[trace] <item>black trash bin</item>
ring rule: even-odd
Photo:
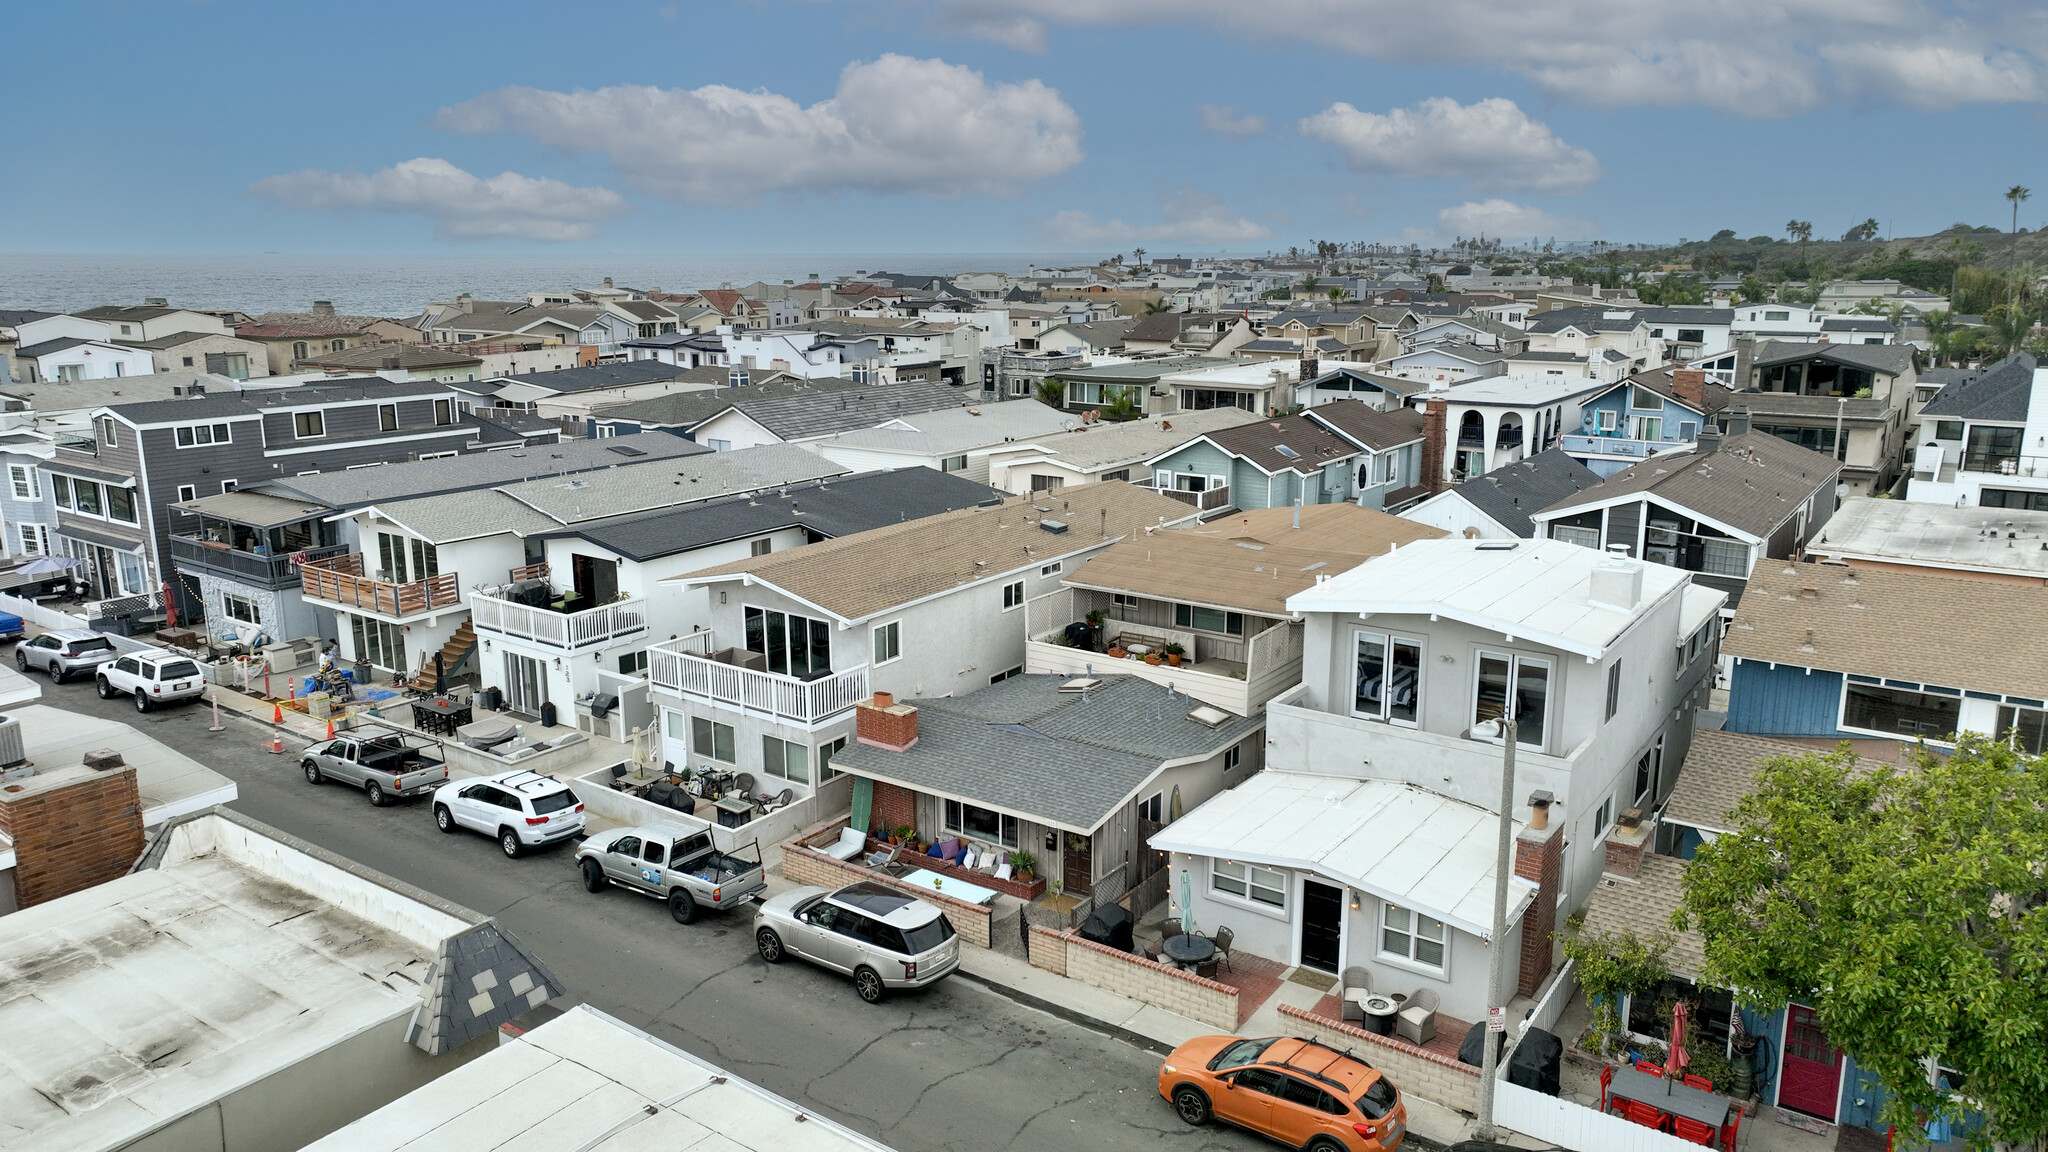
[[[1521,1038],[1509,1063],[1508,1079],[1510,1083],[1553,1096],[1559,1096],[1559,1076],[1562,1048],[1561,1040],[1547,1031],[1531,1027]]]
[[[551,700],[541,703],[539,710],[539,720],[542,728],[551,728],[556,726],[557,714],[556,707]]]
[[[1486,1023],[1482,1021],[1471,1025],[1461,1043],[1459,1050],[1459,1058],[1462,1063],[1476,1067],[1483,1066],[1484,1058],[1483,1038],[1486,1033]],[[1505,1045],[1505,1033],[1495,1033],[1496,1060]]]
[[[1080,936],[1084,939],[1125,952],[1132,952],[1134,916],[1120,905],[1110,904],[1098,908],[1084,923],[1080,930]]]
[[[495,685],[479,690],[476,694],[476,702],[483,710],[492,711],[503,711],[503,698],[501,689]]]

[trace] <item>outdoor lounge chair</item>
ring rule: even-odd
[[[889,866],[895,864],[908,841],[896,844],[886,851],[877,851],[869,854],[863,861],[868,867],[876,869],[885,869]]]
[[[821,850],[826,854],[842,861],[850,861],[860,854],[865,845],[866,837],[864,833],[852,827],[843,828],[837,842]]]
[[[1339,991],[1340,999],[1340,1015],[1342,1020],[1363,1023],[1364,1017],[1362,998],[1354,999],[1352,992],[1371,993],[1371,979],[1369,971],[1360,965],[1345,968],[1342,974]]]
[[[1435,1034],[1435,1020],[1440,1001],[1438,993],[1431,989],[1420,989],[1410,995],[1397,1015],[1396,1034],[1419,1046],[1428,1042]]]

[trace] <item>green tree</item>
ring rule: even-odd
[[[1137,266],[1145,266],[1145,257],[1147,253],[1146,249],[1142,247],[1138,247],[1133,250],[1132,255],[1132,263]]]
[[[1148,302],[1145,309],[1145,315],[1158,314],[1172,311],[1171,307],[1163,297],[1161,299]]]
[[[1036,397],[1041,403],[1053,408],[1063,410],[1066,392],[1064,383],[1056,379],[1048,378],[1040,381],[1036,390]]]
[[[1142,406],[1133,397],[1130,389],[1119,389],[1117,394],[1111,402],[1098,409],[1099,418],[1111,422],[1124,422],[1137,419],[1143,415]]]
[[[2001,272],[1979,266],[1966,265],[1957,268],[1952,277],[1951,306],[1960,314],[1983,314],[2006,299],[2008,292],[2007,278]]]
[[[2017,214],[2021,203],[2030,198],[2031,193],[2030,189],[2016,184],[2007,190],[2003,196],[2012,204],[2013,233],[2017,234]]]
[[[1955,349],[1955,338],[1958,330],[1952,311],[1941,310],[1927,313],[1921,317],[1921,324],[1925,329],[1938,366],[1946,366]]]
[[[2033,332],[2034,319],[2031,313],[2019,306],[2000,304],[1985,312],[1985,325],[1978,342],[1995,358],[2005,356],[2021,349]]]
[[[1818,1010],[1824,1031],[1884,1085],[1883,1119],[1909,1134],[1934,1115],[1958,1121],[1966,1109],[1982,1112],[1987,1124],[1972,1140],[2026,1146],[2048,1138],[2048,905],[2048,764],[1979,735],[1964,734],[1951,757],[1920,752],[1910,765],[1869,767],[1848,749],[1773,759],[1760,764],[1755,791],[1734,810],[1730,831],[1702,846],[1686,871],[1676,927],[1697,929],[1704,938],[1704,975],[1761,1010],[1795,999]],[[1929,1060],[1961,1072],[1967,1103],[1929,1083]]]
[[[1788,221],[1784,229],[1790,239],[1797,241],[1802,247],[1802,253],[1805,243],[1811,239],[1813,228],[1811,222],[1794,219]]]
[[[1770,286],[1756,273],[1747,273],[1742,277],[1739,289],[1741,303],[1761,303],[1769,301],[1772,294]]]
[[[1641,993],[1654,988],[1668,976],[1664,958],[1672,941],[1668,934],[1659,934],[1646,942],[1629,932],[1610,934],[1587,934],[1580,923],[1569,924],[1562,946],[1565,956],[1575,962],[1575,975],[1593,1010],[1593,1040],[1596,1048],[1605,1052],[1626,1044],[1624,1025],[1619,1009],[1622,995]]]

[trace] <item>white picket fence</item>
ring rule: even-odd
[[[46,630],[89,630],[89,625],[84,618],[22,598],[0,593],[0,611],[20,616],[24,621]],[[106,634],[109,640],[119,652],[126,653],[155,650],[157,646],[145,641],[114,634]]]
[[[1699,1146],[1678,1138],[1571,1101],[1518,1086],[1502,1078],[1495,1087],[1495,1121],[1499,1125],[1574,1152],[1699,1152]]]

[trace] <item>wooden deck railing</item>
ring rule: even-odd
[[[460,603],[460,582],[457,573],[444,573],[400,584],[364,577],[362,553],[351,553],[310,562],[301,569],[303,597],[338,606],[356,608],[382,615],[396,617],[454,607]]]

